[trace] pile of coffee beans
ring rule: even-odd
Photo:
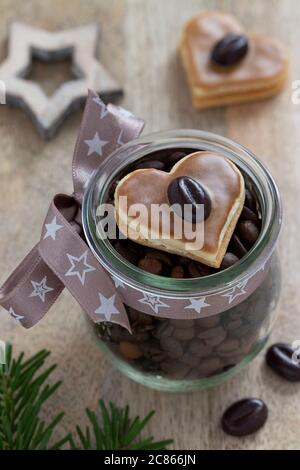
[[[274,297],[276,287],[271,276],[268,275],[262,285],[242,303],[220,314],[204,318],[180,320],[163,318],[142,313],[130,307],[126,307],[132,330],[132,334],[119,325],[107,323],[96,325],[97,333],[106,343],[113,352],[139,370],[172,379],[198,379],[211,376],[226,371],[239,363],[252,351],[260,337],[262,325],[268,323],[268,306]]]
[[[207,276],[230,267],[242,258],[252,247],[255,243],[259,235],[261,227],[261,217],[259,205],[255,192],[251,183],[245,178],[246,189],[245,192],[245,204],[233,235],[229,244],[228,250],[219,269],[211,268],[198,262],[179,255],[171,254],[143,246],[128,239],[124,239],[110,240],[115,249],[121,256],[134,265],[152,274],[175,278],[194,278]],[[127,169],[127,173],[137,169],[148,168],[154,168],[165,171],[170,171],[174,164],[187,155],[196,151],[194,150],[179,149],[174,152],[164,150],[152,154],[151,159],[144,160]],[[109,202],[113,203],[114,193],[118,181],[114,181],[109,191]],[[122,178],[126,173],[124,173],[119,177]],[[203,197],[205,200],[205,193]]]

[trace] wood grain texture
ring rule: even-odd
[[[291,99],[291,81],[300,77],[300,61],[298,55],[300,36],[300,9],[297,0],[208,1],[194,0],[91,0],[43,0],[13,1],[1,0],[0,42],[4,45],[7,20],[16,19],[52,30],[99,20],[102,30],[99,54],[102,62],[124,87],[126,94],[122,104],[147,120],[145,132],[183,127],[209,130],[232,137],[254,151],[267,165],[279,184],[284,200],[284,228],[280,243],[280,251],[283,268],[283,287],[279,309],[280,314],[271,340],[300,340],[299,284],[300,172],[299,145],[300,106],[293,105]],[[51,415],[62,408],[67,412],[59,432],[85,422],[84,410],[86,406],[95,407],[99,397],[115,400],[119,404],[131,403],[132,412],[142,414],[154,407],[158,411],[149,429],[158,437],[174,437],[174,449],[291,449],[300,447],[300,401],[299,386],[282,381],[265,368],[263,354],[238,376],[218,388],[203,392],[177,395],[146,390],[113,370],[103,357],[80,308],[68,293],[64,293],[43,321],[31,330],[25,331],[0,310],[0,338],[12,341],[17,351],[24,350],[29,354],[43,347],[52,349],[52,360],[59,364],[55,376],[65,381],[44,413]],[[198,112],[191,109],[189,95],[177,53],[177,43],[183,23],[193,14],[205,8],[220,8],[237,16],[247,29],[280,37],[291,49],[290,80],[282,94],[272,100],[254,104]],[[39,237],[40,228],[51,197],[58,191],[71,192],[71,158],[80,121],[80,113],[71,116],[53,141],[45,144],[35,132],[30,121],[22,111],[0,105],[0,189],[0,235],[1,283]],[[269,407],[270,415],[266,427],[255,435],[240,440],[225,435],[220,429],[219,422],[222,411],[233,401],[248,396],[264,398]]]

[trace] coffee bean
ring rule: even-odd
[[[221,368],[222,364],[222,362],[220,358],[216,357],[210,357],[202,360],[200,364],[197,369],[198,371],[199,377],[208,377],[215,373]]]
[[[230,339],[227,339],[220,344],[217,348],[217,351],[223,353],[223,352],[225,353],[229,352],[231,353],[239,348],[240,344],[239,340],[234,338]]]
[[[221,326],[216,326],[218,327],[211,328],[201,332],[197,334],[198,338],[206,340],[207,339],[211,339],[211,338],[225,335],[226,337],[226,333],[223,327]],[[225,337],[224,338],[225,340]]]
[[[226,328],[228,331],[235,330],[240,327],[242,326],[242,321],[239,319],[235,320],[233,320],[226,324]]]
[[[154,331],[153,334],[156,338],[160,339],[168,337],[172,335],[174,330],[174,328],[167,320],[160,322],[160,323]]]
[[[175,329],[173,333],[173,337],[181,341],[188,341],[192,339],[195,335],[195,333],[194,328],[188,328],[182,329],[184,328],[177,328],[179,329]]]
[[[186,156],[186,154],[185,152],[178,151],[171,153],[165,160],[165,164],[171,169],[177,162]]]
[[[256,241],[259,235],[259,230],[255,224],[251,221],[243,221],[237,224],[237,232],[240,238],[245,245],[251,248]]]
[[[212,60],[217,64],[223,66],[228,66],[233,65],[237,63],[243,59],[247,53],[248,49],[248,43],[247,39],[244,35],[232,33],[229,33],[222,38],[214,47],[212,53]]]
[[[179,265],[175,266],[174,266],[171,271],[171,277],[174,278],[184,278],[184,276],[185,272],[183,267]]]
[[[193,354],[188,353],[190,352],[185,352],[181,358],[180,357],[180,362],[187,365],[191,367],[197,367],[199,363],[200,359],[200,358]]]
[[[170,338],[165,338],[161,339],[160,343],[163,350],[166,351],[167,355],[172,358],[176,359],[180,358],[183,354],[183,349],[180,343],[180,342],[173,338],[169,337]]]
[[[154,169],[161,170],[163,171],[165,168],[165,166],[163,162],[158,160],[150,160],[139,163],[135,167],[136,170],[152,168]]]
[[[188,266],[188,264],[192,261],[189,258],[181,256],[178,256],[177,259],[180,265],[182,265],[184,268]]]
[[[153,323],[153,317],[150,315],[145,314],[131,307],[128,308],[128,313],[130,318],[132,322],[137,323],[143,325],[152,325]]]
[[[136,252],[127,244],[125,240],[119,241],[121,240],[117,240],[114,247],[119,254],[128,261],[133,264],[136,265],[138,261],[138,256]]]
[[[161,367],[164,372],[180,372],[182,376],[188,372],[189,368],[189,367],[179,362],[178,360],[174,359],[167,359],[161,363]]]
[[[201,358],[204,357],[208,357],[212,352],[212,347],[209,346],[204,343],[204,341],[194,338],[189,344],[189,349],[190,353],[196,356]]]
[[[180,206],[181,210],[180,216],[189,221],[195,223],[205,220],[209,217],[211,210],[211,201],[209,195],[202,185],[196,180],[187,176],[183,176],[173,179],[168,187],[167,193],[170,204],[171,205],[175,204]],[[201,209],[197,205],[203,205],[204,215]],[[191,210],[187,211],[184,205],[188,205]]]
[[[171,267],[172,265],[172,257],[170,254],[163,251],[150,248],[146,248],[145,252],[147,257],[150,258],[156,259],[162,262]]]
[[[240,437],[256,432],[265,424],[268,414],[268,408],[262,400],[253,398],[247,398],[239,401],[230,406],[223,415],[222,420],[222,429],[228,434]]]
[[[267,352],[266,359],[267,363],[271,369],[284,378],[288,380],[293,382],[300,381],[300,354],[296,354],[296,361],[292,359],[295,352],[291,345],[284,343],[275,343],[269,348]]]
[[[153,274],[160,275],[162,272],[163,268],[162,264],[159,260],[152,258],[147,257],[140,259],[138,263],[138,267],[148,272]]]
[[[250,209],[252,210],[250,211],[256,212],[256,201],[255,197],[252,192],[247,187],[245,190],[245,206]]]
[[[197,277],[201,277],[210,275],[213,271],[211,268],[201,263],[194,261],[193,261],[189,263],[188,267],[188,271],[191,277],[195,278]]]
[[[221,269],[226,269],[232,266],[237,262],[239,261],[239,259],[235,254],[228,252],[225,255],[221,264]]]
[[[239,327],[238,327],[233,330],[232,331],[232,335],[236,336],[237,337],[242,337],[248,334],[251,329],[251,326],[249,324],[245,323],[246,324],[243,324]]]
[[[117,186],[119,181],[117,180],[115,181],[111,184],[111,185],[109,189],[109,194],[108,192],[109,198],[109,199],[113,200],[114,198],[114,196],[115,190]]]
[[[218,325],[220,321],[220,315],[213,315],[206,317],[197,319],[195,320],[196,326],[199,329],[203,330],[207,329],[212,328]]]
[[[141,348],[136,344],[129,342],[125,341],[121,341],[119,345],[120,352],[122,356],[126,359],[131,360],[137,359],[143,356],[143,352]]]
[[[248,250],[246,248],[238,237],[235,232],[232,237],[229,245],[230,251],[234,253],[238,258],[241,258],[246,255]]]
[[[181,319],[179,320],[175,319],[171,319],[170,322],[170,324],[176,328],[182,329],[186,329],[191,328],[194,326],[194,320],[192,319],[185,319],[187,320]]]
[[[260,221],[256,213],[250,209],[248,207],[244,206],[240,216],[239,221],[247,220],[251,220],[252,222],[258,226],[260,223]]]

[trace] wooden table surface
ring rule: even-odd
[[[121,104],[146,119],[147,125],[144,132],[181,127],[207,130],[226,135],[249,147],[268,166],[280,187],[284,203],[284,226],[280,242],[280,253],[283,269],[283,286],[279,309],[279,317],[271,340],[300,340],[299,274],[300,186],[300,107],[291,102],[292,81],[300,77],[299,39],[300,9],[298,0],[207,1],[201,0],[89,0],[46,0],[42,1],[1,0],[0,40],[1,44],[1,60],[5,55],[4,48],[8,21],[16,18],[38,26],[53,30],[94,21],[98,21],[103,29],[98,56],[125,88],[126,94]],[[149,428],[156,438],[174,437],[174,449],[292,449],[300,447],[300,386],[284,382],[265,368],[263,353],[243,372],[223,385],[211,390],[177,395],[148,390],[132,382],[110,367],[99,350],[81,309],[68,292],[64,291],[47,316],[33,329],[26,331],[1,310],[0,339],[12,341],[17,351],[23,350],[29,354],[46,347],[52,351],[52,360],[59,364],[54,376],[63,380],[63,384],[44,412],[50,415],[62,409],[67,413],[59,432],[85,422],[84,410],[86,406],[94,408],[100,396],[120,404],[131,404],[132,412],[142,414],[154,408],[158,411]],[[291,64],[289,81],[283,92],[274,99],[254,104],[204,111],[191,109],[189,95],[177,54],[177,43],[183,23],[193,14],[205,8],[222,10],[235,14],[247,30],[266,33],[280,38],[290,48]],[[1,265],[0,282],[2,282],[38,239],[41,225],[51,198],[56,192],[71,192],[71,159],[81,116],[79,112],[71,116],[54,139],[48,143],[42,141],[23,112],[3,105],[0,109],[0,247]],[[269,419],[263,430],[252,436],[241,439],[226,436],[220,428],[219,422],[222,412],[231,402],[247,396],[263,397],[269,407]],[[50,69],[37,66],[34,77],[45,81]],[[60,67],[55,78],[46,79],[47,87],[66,72]]]

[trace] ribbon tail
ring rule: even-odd
[[[20,322],[25,328],[30,328],[40,321],[56,300],[64,288],[63,283],[58,279],[39,254],[38,245],[36,245],[10,276],[0,290],[0,303],[16,321]]]
[[[89,248],[80,235],[81,227],[75,220],[80,207],[74,198],[66,195],[57,195],[51,204],[44,224],[44,228],[51,227],[50,232],[53,236],[41,237],[39,248],[40,256],[65,286],[94,322],[109,322],[121,325],[131,332],[129,320],[123,303],[117,292],[113,282],[109,275],[98,262]]]

